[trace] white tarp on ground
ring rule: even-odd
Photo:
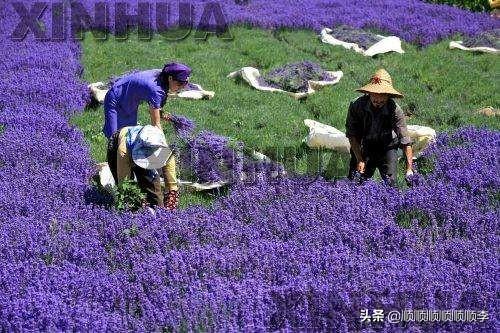
[[[346,42],[335,38],[330,34],[333,30],[328,28],[325,28],[321,30],[320,36],[323,43],[325,43],[336,46],[341,46],[347,49],[351,49],[360,54],[371,57],[375,55],[390,52],[396,52],[401,54],[405,53],[401,45],[401,41],[399,37],[395,36],[388,36],[376,35],[382,38],[379,42],[375,43],[366,50],[362,49],[358,44]]]
[[[197,191],[211,190],[212,189],[219,188],[227,184],[227,182],[223,181],[216,182],[212,183],[201,183],[178,180],[178,184],[180,187],[184,187],[190,190]],[[99,175],[100,182],[103,187],[115,187],[116,185],[110,169],[108,163],[104,162],[97,164],[97,168]],[[163,187],[164,182],[163,178],[160,178]]]
[[[309,129],[309,134],[304,140],[310,148],[326,148],[345,153],[349,153],[350,147],[349,141],[343,132],[331,126],[309,119],[305,119],[304,123]],[[413,143],[412,147],[414,155],[418,156],[429,144],[435,140],[436,134],[435,130],[429,127],[414,125],[408,125],[408,131]]]
[[[271,87],[260,85],[259,79],[261,75],[258,69],[251,67],[243,67],[241,69],[231,73],[226,77],[234,79],[240,77],[245,81],[251,86],[258,90],[262,91],[275,92],[284,92],[296,99],[300,99],[308,96],[314,93],[318,90],[324,87],[329,85],[333,85],[339,82],[343,75],[343,71],[326,71],[331,75],[336,78],[331,81],[309,81],[308,88],[308,92],[300,92],[296,93],[283,90]]]
[[[210,99],[214,97],[215,93],[216,92],[204,90],[201,86],[197,84],[192,83],[190,84],[194,86],[199,90],[184,90],[179,92],[175,94],[169,93],[169,97],[175,97],[187,99],[192,99],[196,100],[203,99]],[[107,85],[103,82],[95,82],[97,83],[92,83],[88,85],[88,87],[94,99],[100,103],[103,103],[106,94],[108,90]]]
[[[449,44],[449,48],[452,49],[458,49],[466,51],[475,52],[491,53],[495,54],[499,54],[500,50],[494,48],[486,47],[467,47],[463,45],[463,41],[451,41]]]

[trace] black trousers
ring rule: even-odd
[[[375,170],[378,169],[381,177],[385,182],[392,186],[396,186],[397,174],[397,164],[398,160],[397,153],[397,147],[379,151],[368,152],[363,155],[365,159],[365,171],[362,175],[362,178],[367,179],[373,177]],[[352,148],[350,152],[351,157],[350,161],[348,178],[352,180],[357,169],[357,160]]]
[[[146,194],[146,200],[150,206],[164,207],[161,185],[159,176],[152,178],[151,175],[151,170],[144,169],[139,167],[134,163],[132,163],[131,176],[136,175],[138,185],[142,192]],[[117,151],[119,143],[118,140],[119,131],[116,131],[110,138],[108,141],[107,150],[107,161],[116,184],[118,184],[117,177]]]

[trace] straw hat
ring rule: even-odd
[[[403,94],[394,89],[392,85],[392,80],[388,72],[384,69],[378,69],[375,73],[370,80],[370,82],[364,86],[355,90],[363,93],[370,93],[389,94],[395,97],[402,98]]]
[[[158,169],[164,166],[169,157],[171,156],[172,152],[167,144],[162,130],[157,127],[150,125],[146,125],[141,130],[133,144],[132,153],[132,158],[135,164],[144,169]]]

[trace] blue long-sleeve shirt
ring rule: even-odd
[[[140,103],[145,101],[153,108],[161,108],[163,100],[166,99],[166,93],[161,86],[157,75],[162,71],[159,69],[151,69],[130,74],[120,78],[115,82],[106,95],[104,103],[105,121],[103,132],[108,139],[117,130],[126,126],[133,126],[137,125],[138,109]]]

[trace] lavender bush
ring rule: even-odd
[[[206,7],[207,2],[203,0],[191,0],[194,10],[193,26],[197,28],[223,28],[224,24],[236,24],[240,23],[267,28],[308,28],[319,32],[322,28],[343,25],[359,28],[374,28],[398,36],[408,42],[424,46],[451,36],[457,33],[465,35],[475,35],[483,31],[500,27],[500,23],[486,13],[475,13],[452,6],[431,4],[418,0],[379,0],[375,1],[355,0],[351,1],[337,0],[287,1],[278,1],[254,0],[243,3],[232,0],[222,0],[217,2],[223,10],[224,17],[214,22],[214,15],[208,15],[209,20],[201,18],[203,14]],[[83,4],[89,13],[94,13],[94,5],[102,0],[87,0],[78,2]],[[128,5],[127,13],[137,13],[138,2],[134,0],[120,1]],[[175,24],[178,18],[178,8],[177,2],[171,2],[171,9],[172,17],[171,24]],[[109,19],[108,31],[121,31],[125,22],[121,20],[117,26],[113,25],[114,19]],[[162,30],[156,24],[156,7],[151,5],[152,21],[153,29]],[[106,1],[110,13],[115,13],[116,1]],[[18,22],[16,21],[7,29],[8,33],[12,32]],[[51,24],[45,24],[49,29]]]
[[[272,70],[260,77],[260,84],[263,85],[292,92],[307,92],[308,88],[308,81],[312,80],[319,81],[331,81],[335,79],[332,75],[328,73],[317,64],[309,61],[301,61],[303,62],[292,63]]]
[[[330,34],[335,38],[346,42],[358,44],[362,49],[366,50],[373,45],[383,39],[372,33],[344,25],[340,25],[340,26],[333,28]]]
[[[437,143],[426,154],[435,161],[433,171],[418,177],[410,190],[402,191],[369,181],[358,187],[347,181],[330,182],[298,178],[262,181],[251,186],[235,186],[229,196],[218,201],[212,208],[194,207],[176,212],[158,211],[156,217],[145,211],[121,214],[101,208],[99,195],[88,185],[94,169],[82,133],[67,123],[69,115],[84,108],[90,97],[85,84],[78,79],[82,72],[79,45],[71,42],[35,42],[31,35],[23,42],[14,42],[8,37],[18,18],[9,5],[0,7],[1,70],[0,124],[5,128],[0,136],[0,323],[1,331],[246,331],[309,330],[343,332],[404,331],[493,332],[498,326],[497,278],[499,241],[499,178],[500,133],[471,127],[440,136]],[[398,13],[393,18],[379,9],[392,3],[397,8],[421,8],[421,23],[407,30],[417,38],[431,31],[429,40],[448,34],[450,26],[472,31],[494,24],[483,16],[413,1],[380,1],[370,6],[370,13],[379,13],[382,24],[402,26]],[[252,1],[247,7],[227,3],[234,21],[250,20],[264,26],[271,15],[257,16],[273,8],[282,10],[273,22],[300,22],[307,27],[321,21],[329,4],[352,19],[367,2],[352,2],[348,7],[339,1],[289,3]],[[406,308],[488,310],[490,319],[481,323],[453,322],[422,323],[412,322],[404,327],[387,323],[360,323],[360,309],[402,309]],[[430,13],[434,13],[435,30],[427,25]],[[366,21],[363,15],[358,17],[359,25]],[[410,221],[402,228],[397,221]],[[303,16],[307,7],[313,15]],[[422,227],[419,219],[429,221]]]

